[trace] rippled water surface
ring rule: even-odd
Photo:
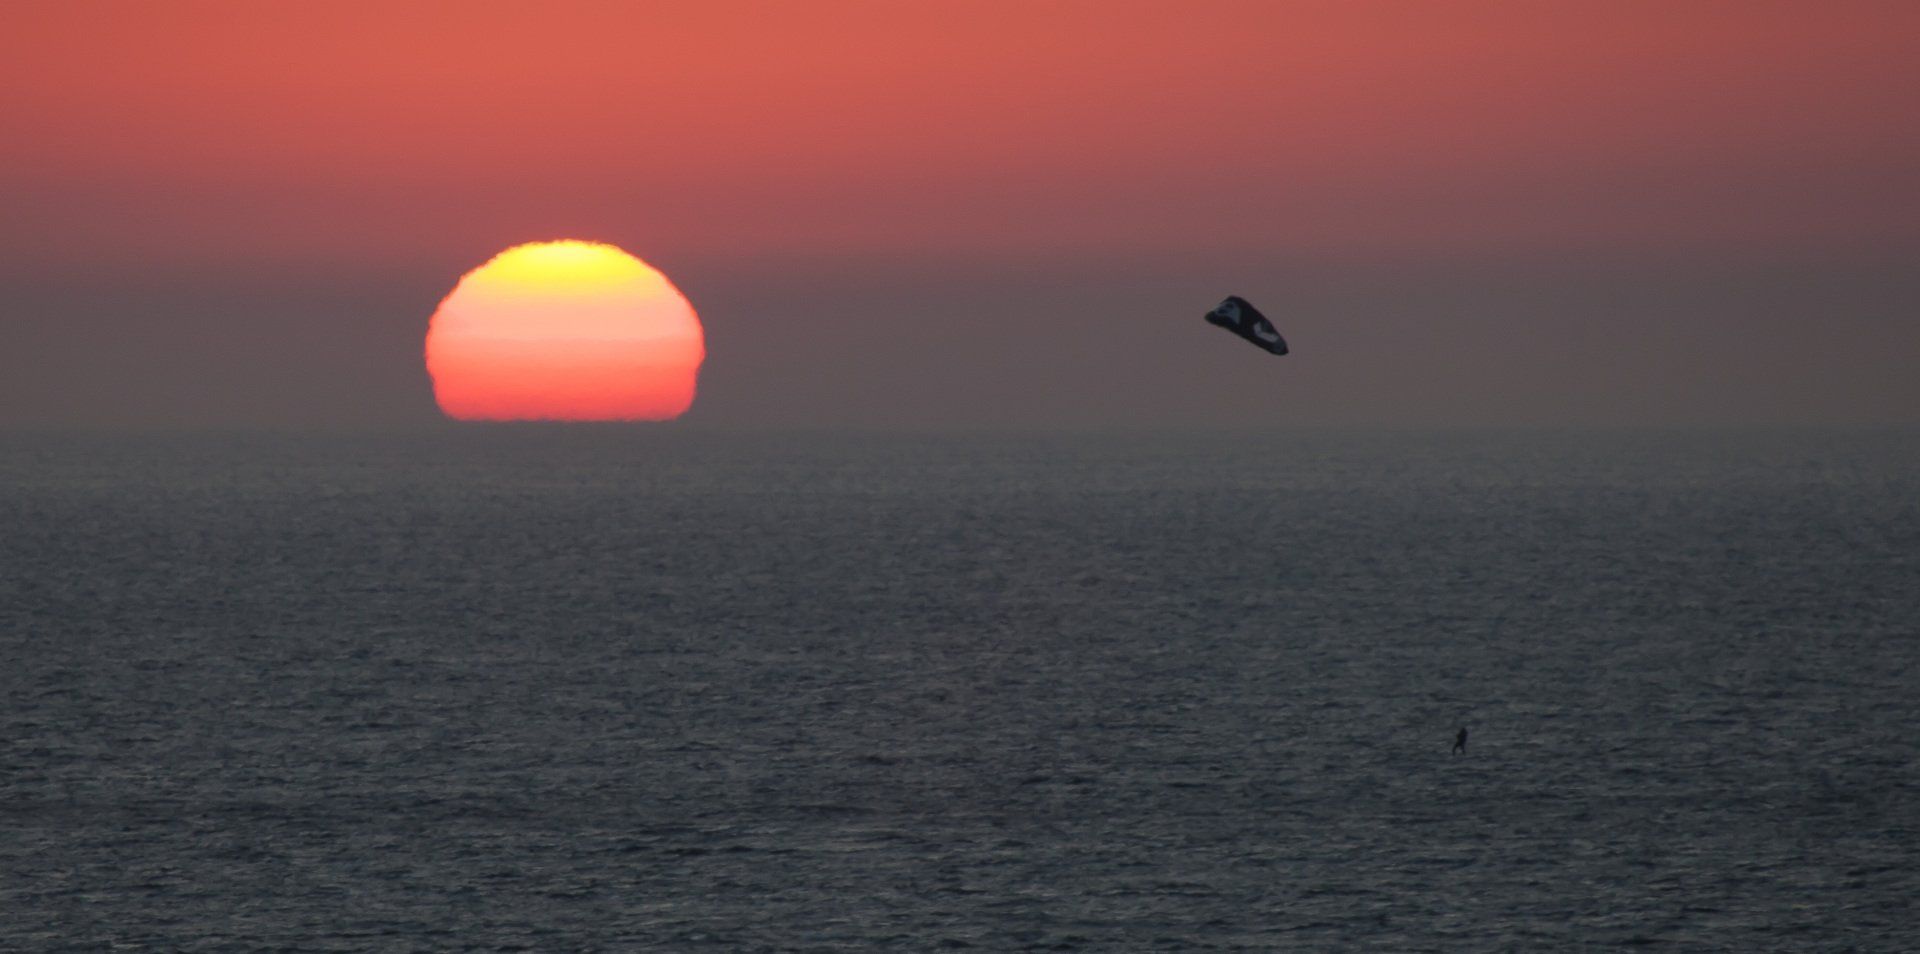
[[[1641,944],[1676,950],[1915,950],[1920,932],[1920,432],[1902,431],[994,438],[765,437],[538,427],[385,437],[0,437],[0,949],[989,950],[1557,949]]]

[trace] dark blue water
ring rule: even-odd
[[[641,430],[512,428],[387,437],[0,437],[0,948],[11,950],[987,950],[1554,949],[1643,945],[1675,950],[1913,950],[1920,934],[1920,431],[1367,434],[942,439],[718,436]]]

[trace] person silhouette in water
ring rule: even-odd
[[[1458,754],[1465,754],[1468,731],[1465,727],[1461,727],[1458,732],[1452,747],[1452,752]]]

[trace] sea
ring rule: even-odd
[[[8,434],[0,437],[0,951],[313,951],[1912,951],[1920,948],[1920,435],[1916,428],[953,434],[717,433],[683,427],[453,426],[402,433]]]

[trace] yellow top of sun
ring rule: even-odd
[[[613,246],[596,242],[569,239],[522,244],[503,251],[469,275],[469,279],[479,279],[489,285],[515,287],[548,293],[573,291],[600,291],[612,285],[637,283],[665,285],[665,279],[660,273],[639,259]]]

